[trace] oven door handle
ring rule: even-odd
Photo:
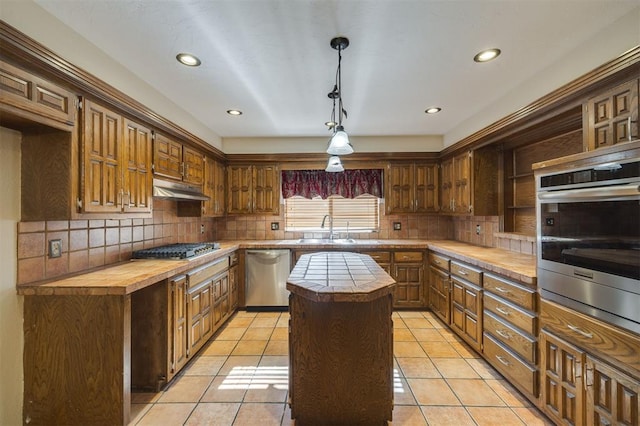
[[[631,184],[605,186],[594,188],[583,188],[579,189],[542,192],[538,193],[538,199],[548,201],[559,201],[566,200],[575,201],[610,200],[612,201],[626,199],[640,199],[640,185],[637,183],[629,183]]]

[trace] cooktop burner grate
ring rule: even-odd
[[[219,243],[178,243],[169,245],[135,251],[131,254],[133,259],[186,259],[190,258],[211,252],[219,248]]]

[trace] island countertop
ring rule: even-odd
[[[287,289],[293,293],[315,302],[368,302],[391,293],[396,282],[369,256],[351,252],[330,251],[307,254],[300,257],[287,281]]]

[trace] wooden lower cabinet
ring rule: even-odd
[[[541,354],[542,359],[541,366],[541,395],[540,399],[541,409],[552,419],[559,424],[583,425],[583,399],[582,394],[583,382],[582,368],[584,361],[585,353],[569,343],[543,330],[540,334]]]
[[[449,325],[451,316],[450,289],[449,272],[436,267],[434,267],[433,264],[429,266],[429,306],[434,313],[443,321]]]
[[[582,425],[640,425],[640,371],[637,367],[640,360],[640,337],[614,327],[595,319],[543,299],[541,306],[541,394],[538,406],[553,420],[559,424]]]
[[[396,286],[394,292],[394,307],[411,308],[421,308],[425,306],[425,295],[424,286],[425,282],[424,275],[424,253],[420,251],[395,251],[393,255],[392,277],[396,280]]]
[[[451,318],[451,325],[460,336],[477,351],[481,351],[482,347],[482,289],[479,287],[452,277],[451,283],[452,293]]]
[[[591,425],[640,425],[640,381],[587,354],[585,368],[586,410],[586,424]]]
[[[171,380],[176,373],[183,368],[187,361],[187,351],[188,345],[187,340],[188,336],[187,323],[187,279],[186,275],[180,275],[169,280],[169,300],[170,312],[168,316],[169,320],[169,340],[168,345],[169,363],[168,374],[166,381]]]

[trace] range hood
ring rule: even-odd
[[[172,200],[177,201],[183,201],[187,200],[198,201],[206,201],[211,198],[203,194],[201,186],[193,185],[184,183],[158,179],[154,178],[153,181],[153,197],[155,198]]]

